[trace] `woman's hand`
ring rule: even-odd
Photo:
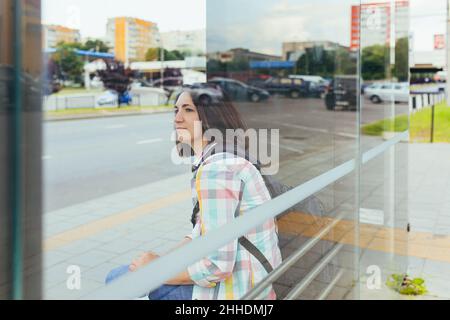
[[[132,272],[136,271],[139,268],[143,266],[160,257],[160,256],[152,252],[146,252],[142,254],[137,258],[133,260],[129,267],[129,270]]]

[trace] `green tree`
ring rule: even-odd
[[[82,45],[78,43],[59,43],[56,47],[56,52],[53,57],[54,61],[59,67],[63,76],[64,76],[66,80],[71,80],[81,84],[83,69],[84,64],[82,58],[75,53],[74,49],[82,49]]]
[[[398,40],[396,44],[395,53],[395,65],[393,69],[393,74],[399,81],[404,82],[408,81],[409,73],[409,39],[405,37]]]
[[[374,45],[366,47],[362,50],[362,61],[361,66],[362,72],[362,76],[364,80],[377,80],[386,79],[388,75],[387,76],[389,57],[389,48],[384,45]]]
[[[185,56],[183,53],[177,50],[169,51],[165,49],[164,50],[164,61],[183,60],[184,60]],[[159,61],[160,59],[161,52],[161,48],[149,48],[146,53],[145,58],[146,61]]]
[[[97,39],[98,40],[89,40],[83,45],[82,49],[87,51],[92,50],[96,52],[101,52],[106,53],[108,52],[110,48],[102,41]]]

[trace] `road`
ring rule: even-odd
[[[117,192],[129,189],[188,172],[188,165],[175,165],[171,160],[170,153],[174,145],[171,139],[173,114],[167,113],[141,116],[130,116],[84,120],[44,122],[44,150],[43,159],[44,181],[44,211],[48,212]],[[357,131],[357,113],[349,111],[327,111],[321,99],[298,99],[272,98],[266,103],[238,103],[237,107],[250,128],[273,128],[280,129],[280,163],[294,156],[305,156],[323,148],[338,145],[356,146]],[[367,123],[388,117],[393,113],[407,113],[408,105],[396,105],[394,109],[389,105],[375,105],[364,101],[361,123]]]

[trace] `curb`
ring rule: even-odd
[[[59,116],[47,116],[46,117],[44,113],[44,121],[47,122],[63,121],[82,120],[94,119],[103,118],[117,117],[128,116],[141,116],[154,114],[167,113],[172,113],[172,110],[153,110],[155,111],[135,112],[112,113],[98,114],[81,114],[77,115]]]

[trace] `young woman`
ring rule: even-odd
[[[237,142],[224,140],[228,129],[246,131],[245,126],[234,106],[223,96],[206,99],[195,89],[186,89],[178,97],[174,106],[175,112],[174,125],[177,137],[177,146],[180,156],[194,156],[193,176],[191,183],[193,203],[197,205],[192,214],[193,231],[180,245],[207,234],[232,221],[237,215],[244,214],[249,210],[271,199],[270,194],[257,167],[249,161],[226,147]],[[237,239],[194,264],[150,294],[150,299],[239,299],[267,275],[267,269],[255,255],[255,250],[262,254],[265,260],[274,268],[282,262],[278,242],[276,224],[273,218],[245,235],[245,240],[249,241],[254,250],[251,250]],[[107,282],[128,271],[132,272],[159,257],[151,252],[146,252],[126,267],[112,272],[107,278]],[[270,287],[259,297],[265,299],[276,299],[274,290]],[[238,141],[245,141],[245,137],[238,137]],[[217,133],[221,133],[222,138],[218,137]]]

